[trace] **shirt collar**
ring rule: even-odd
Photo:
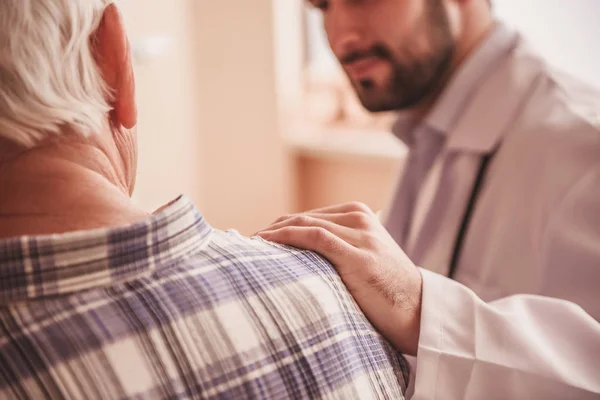
[[[212,229],[196,209],[190,199],[185,196],[181,196],[146,220],[129,226],[111,229],[107,228],[56,235],[28,236],[0,240],[0,304],[66,294],[78,291],[113,285],[152,274],[155,270],[172,265],[183,257],[199,250],[205,244]]]
[[[414,143],[414,136],[420,128],[426,127],[430,130],[446,136],[450,135],[477,89],[494,71],[494,67],[503,59],[508,57],[516,42],[516,33],[500,22],[496,22],[487,37],[462,65],[453,76],[428,115],[421,121],[412,120],[408,114],[401,114],[392,129],[393,133],[410,148]]]

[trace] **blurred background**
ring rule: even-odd
[[[139,113],[140,158],[138,180],[134,200],[148,210],[153,210],[180,194],[189,195],[212,225],[221,229],[236,229],[245,234],[253,233],[282,214],[353,200],[363,201],[376,210],[384,209],[401,169],[407,150],[388,133],[394,115],[369,115],[361,109],[331,54],[321,28],[319,14],[305,7],[303,0],[122,0],[120,4],[126,18],[135,59]],[[551,62],[600,88],[600,0],[494,0],[497,17],[520,30]]]

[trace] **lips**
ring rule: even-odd
[[[372,56],[365,56],[344,64],[345,69],[349,76],[354,79],[359,79],[363,78],[371,71],[381,63],[381,61],[378,57]]]

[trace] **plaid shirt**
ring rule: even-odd
[[[128,227],[37,237],[22,237],[0,241],[0,398],[62,399],[221,398],[235,399],[260,398],[402,399],[409,371],[403,358],[377,333],[357,307],[332,266],[313,253],[278,246],[256,238],[245,238],[234,231],[222,232],[211,228],[185,196],[180,198],[145,221]]]

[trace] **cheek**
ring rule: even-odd
[[[385,5],[378,9],[376,13],[370,15],[369,24],[377,30],[379,39],[394,51],[398,51],[410,45],[413,40],[420,40],[418,32],[427,14],[426,4],[429,0],[405,0],[393,1],[387,0]]]

